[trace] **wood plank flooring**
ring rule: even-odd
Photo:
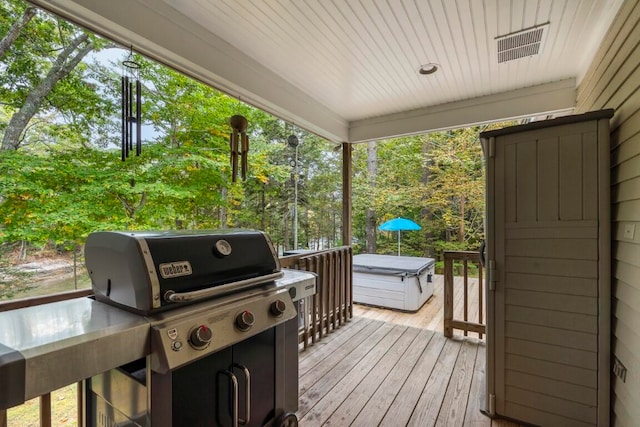
[[[448,340],[439,332],[360,317],[356,317],[306,350],[300,352],[299,403],[298,417],[302,427],[321,426],[465,426],[484,427],[517,425],[501,420],[491,420],[480,412],[484,394],[485,344],[481,339],[457,336]]]
[[[486,347],[483,339],[462,336],[460,331],[452,340],[443,337],[443,276],[436,276],[433,296],[418,312],[412,313],[354,304],[354,318],[306,350],[300,352],[298,417],[302,427],[325,426],[357,426],[361,427],[382,426],[427,426],[518,427],[513,423],[503,420],[492,420],[479,412],[484,406],[485,387],[484,379]],[[470,279],[470,291],[469,320],[478,320],[478,291],[476,279]],[[456,318],[462,319],[462,279],[456,277],[454,311]]]

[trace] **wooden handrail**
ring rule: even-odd
[[[325,335],[330,333],[353,317],[352,276],[352,249],[348,245],[336,248],[305,254],[298,254],[279,258],[282,267],[298,269],[317,273],[317,291],[311,300],[310,319],[305,319],[300,332],[300,339],[305,350],[309,344],[314,343]]]
[[[73,299],[92,295],[92,289],[81,289],[79,290],[66,291],[48,295],[23,298],[0,302],[0,312],[40,305],[55,302]]]
[[[452,338],[454,329],[463,330],[466,337],[469,332],[476,332],[481,340],[486,332],[486,327],[484,323],[483,302],[483,270],[480,260],[479,252],[465,251],[444,251],[444,311],[443,315],[444,319],[444,336]],[[469,292],[468,263],[477,264],[478,272],[478,322],[469,322]],[[461,261],[463,265],[463,319],[454,319],[454,265],[456,261]]]

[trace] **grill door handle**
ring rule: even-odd
[[[240,369],[244,373],[245,379],[245,413],[246,419],[238,418],[239,424],[243,425],[247,425],[250,421],[251,406],[250,401],[251,387],[250,372],[248,368],[238,363],[234,363],[231,369]],[[236,408],[238,405],[236,402]]]
[[[179,293],[172,290],[167,290],[164,295],[165,302],[176,303],[181,303],[195,301],[212,297],[225,293],[231,290],[235,290],[250,286],[266,283],[283,277],[284,273],[282,272],[278,272],[233,282],[222,285],[216,286],[195,291],[185,292]]]
[[[236,376],[232,372],[228,370],[224,370],[219,373],[226,375],[230,378],[232,386],[232,400],[231,404],[232,408],[232,427],[238,427],[239,421],[239,412],[238,403],[239,399],[238,386],[238,381]]]

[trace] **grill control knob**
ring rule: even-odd
[[[273,316],[278,317],[282,316],[286,309],[286,305],[283,300],[278,299],[273,302],[270,306],[270,312]]]
[[[212,332],[210,328],[205,325],[200,325],[192,330],[189,337],[189,341],[192,347],[199,350],[206,348],[212,340]]]
[[[252,312],[246,310],[237,315],[235,322],[236,327],[242,331],[248,331],[253,325],[255,321],[255,318]]]

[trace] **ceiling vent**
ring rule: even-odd
[[[525,57],[536,55],[541,51],[547,31],[549,22],[541,25],[506,35],[502,36],[496,37],[498,58],[498,63],[501,63]]]

